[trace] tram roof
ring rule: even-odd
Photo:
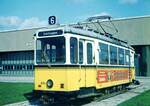
[[[96,38],[107,42],[111,42],[111,43],[127,47],[132,48],[132,47],[128,45],[128,43],[112,36],[112,35],[107,33],[107,34],[100,33],[94,30],[87,29],[74,27],[72,26],[60,26],[62,27],[51,28],[41,29],[37,31],[37,35],[40,33],[38,32],[43,32],[44,30],[44,32],[48,31],[61,30],[64,32],[62,33],[70,33],[79,35],[89,37]]]
[[[114,37],[110,34],[106,34],[100,33],[94,30],[89,31],[91,30],[89,29],[83,29],[68,27],[66,27],[64,31],[64,33],[73,33],[81,35],[90,37],[95,38],[96,38],[106,41],[121,45],[127,45],[127,42],[125,42]]]

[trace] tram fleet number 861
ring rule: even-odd
[[[88,94],[95,94],[103,89],[115,87],[119,87],[128,86],[135,79],[134,56],[134,49],[126,43],[115,38],[102,35],[87,30],[71,27],[65,26],[63,27],[37,30],[35,38],[35,82],[34,91],[38,94],[56,98],[65,97],[69,98],[74,97],[78,97],[85,96]]]

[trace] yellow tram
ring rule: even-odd
[[[34,91],[40,95],[44,95],[58,97],[64,96],[71,97],[75,96],[76,97],[80,97],[85,96],[91,94],[96,94],[99,90],[103,89],[128,86],[135,78],[134,55],[134,49],[125,42],[120,40],[113,37],[106,36],[95,32],[84,29],[76,28],[69,26],[63,26],[55,28],[47,29],[41,29],[36,32],[35,41],[35,82]]]

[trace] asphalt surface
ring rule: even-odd
[[[33,83],[34,81],[34,77],[30,76],[32,77],[28,76],[29,77],[21,76],[0,76],[0,82],[15,82],[28,83]]]
[[[131,88],[134,88],[122,94],[116,95],[118,96],[110,97],[110,98],[99,101],[98,100],[89,102],[89,103],[82,104],[82,106],[116,106],[121,103],[129,99],[130,99],[135,96],[139,95],[141,93],[150,89],[150,82],[149,84],[150,80],[150,77],[137,77],[137,80],[139,80],[141,84],[137,86],[131,86]],[[24,101],[24,102],[15,103],[7,105],[5,106],[38,106],[37,102],[36,104],[32,103],[34,104],[30,104],[28,101]]]
[[[140,77],[138,77],[137,80],[139,80],[141,84],[137,86],[132,86],[130,87],[134,89],[129,90],[129,91],[122,94],[120,94],[116,96],[103,100],[99,101],[94,101],[88,104],[82,105],[85,106],[116,106],[121,103],[129,99],[130,99],[135,96],[139,95],[141,93],[150,89],[150,85],[149,81],[150,83],[150,78]]]

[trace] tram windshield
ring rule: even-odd
[[[37,39],[36,46],[36,63],[39,64],[61,64],[65,63],[66,58],[65,47],[65,37],[51,37],[49,38],[43,38]]]

